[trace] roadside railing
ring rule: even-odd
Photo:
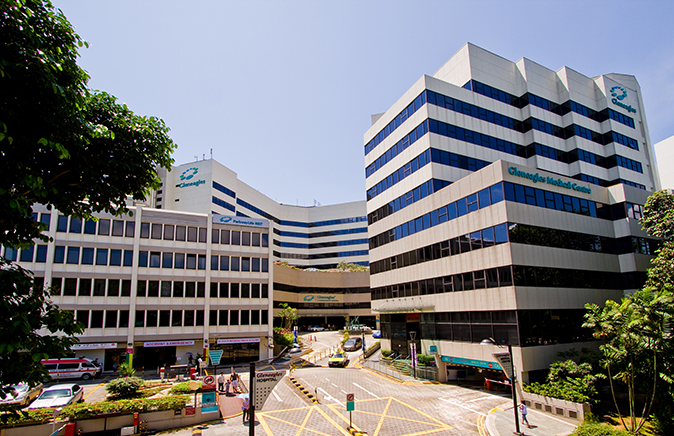
[[[381,361],[367,360],[367,359],[362,362],[362,366],[379,372],[403,381],[408,381],[415,378],[414,377],[401,373],[398,369],[393,366],[392,361]],[[416,367],[416,379],[434,381],[439,381],[438,368],[429,367]],[[410,374],[413,374],[411,363],[410,365],[407,361],[399,360],[397,361],[403,363],[409,367]]]

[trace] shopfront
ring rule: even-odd
[[[261,342],[260,338],[232,338],[230,339],[217,339],[212,347],[212,349],[224,351],[220,362],[221,365],[232,365],[260,360],[260,346]]]
[[[195,346],[195,340],[178,340],[176,341],[151,341],[142,343],[136,347],[136,354],[134,357],[134,367],[149,370],[161,367],[180,365],[187,365],[190,353],[194,354]]]
[[[104,371],[112,371],[115,361],[124,362],[126,354],[126,350],[123,343],[79,343],[74,345],[70,348],[73,352],[72,357],[84,358],[89,359],[92,361],[98,361]]]

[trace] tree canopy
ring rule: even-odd
[[[61,11],[55,9],[48,0],[4,0],[0,23],[0,105],[0,169],[4,177],[0,180],[0,204],[4,213],[0,217],[0,244],[16,247],[29,246],[34,238],[45,239],[42,225],[31,218],[32,205],[38,203],[53,206],[65,214],[88,219],[92,213],[103,211],[114,213],[127,212],[125,200],[128,194],[137,199],[145,198],[149,189],[159,187],[156,166],[169,167],[173,162],[170,156],[176,146],[168,135],[168,129],[160,118],[137,116],[125,105],[117,103],[115,97],[108,94],[87,89],[88,74],[77,65],[78,49],[85,44],[75,32]]]
[[[160,118],[135,115],[126,105],[117,102],[115,96],[86,88],[90,76],[77,64],[78,50],[86,45],[76,33],[62,12],[54,7],[49,0],[0,0],[0,171],[3,176],[0,180],[0,243],[5,247],[24,248],[30,246],[36,239],[49,240],[43,233],[46,227],[32,217],[32,206],[37,203],[58,209],[62,214],[91,219],[96,212],[125,213],[127,195],[137,199],[145,199],[150,190],[161,186],[156,167],[169,167],[173,162],[170,156],[176,146],[168,135],[169,130]],[[0,397],[4,397],[8,385],[24,381],[34,384],[48,375],[39,360],[66,356],[82,327],[74,321],[72,313],[61,310],[50,301],[48,290],[28,271],[0,258],[0,312],[3,322],[0,332],[4,339],[0,345]],[[41,328],[48,333],[41,336]]]

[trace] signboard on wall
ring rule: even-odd
[[[159,347],[180,346],[187,346],[194,345],[195,341],[193,340],[184,340],[180,341],[162,341],[144,342],[144,347]]]
[[[117,343],[80,343],[72,345],[71,350],[83,350],[104,349],[117,349]]]
[[[232,344],[251,343],[258,343],[260,342],[260,338],[234,338],[232,339],[217,339],[216,343],[219,344]]]
[[[299,294],[300,302],[307,303],[343,303],[343,294]]]
[[[441,361],[446,363],[476,367],[497,370],[501,371],[503,370],[500,364],[495,362],[484,361],[476,359],[469,359],[451,356],[445,356],[441,356]]]
[[[262,408],[268,397],[280,380],[282,380],[286,373],[286,371],[259,371],[255,373],[255,383],[254,387],[255,399],[254,403],[256,411]]]
[[[234,216],[216,214],[214,213],[212,218],[213,222],[219,224],[226,224],[246,226],[265,228],[269,228],[269,221],[265,219],[257,218],[240,217]]]

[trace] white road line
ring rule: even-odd
[[[280,397],[275,391],[274,389],[272,392],[272,393],[278,401],[279,402],[283,402],[283,401]]]
[[[355,382],[352,384],[359,388],[363,390],[369,394],[375,397],[376,398],[381,399],[380,397],[364,388],[356,383]]]
[[[339,388],[339,386],[333,383],[331,383],[335,388]]]
[[[440,400],[465,409],[478,414],[486,417],[487,416],[486,414],[475,410],[465,406],[461,404],[456,403],[450,400],[444,398],[440,398]]]
[[[346,391],[342,390],[339,391],[343,392],[341,393],[348,394]]]
[[[324,395],[326,399],[331,400],[341,405],[342,407],[346,407],[343,403],[333,397],[324,390],[322,388],[318,388],[319,392],[320,390]]]
[[[470,403],[484,400],[489,399],[496,399],[501,400],[501,398],[499,397],[489,396],[485,396],[483,397],[482,397],[471,400],[466,401],[466,403]]]

